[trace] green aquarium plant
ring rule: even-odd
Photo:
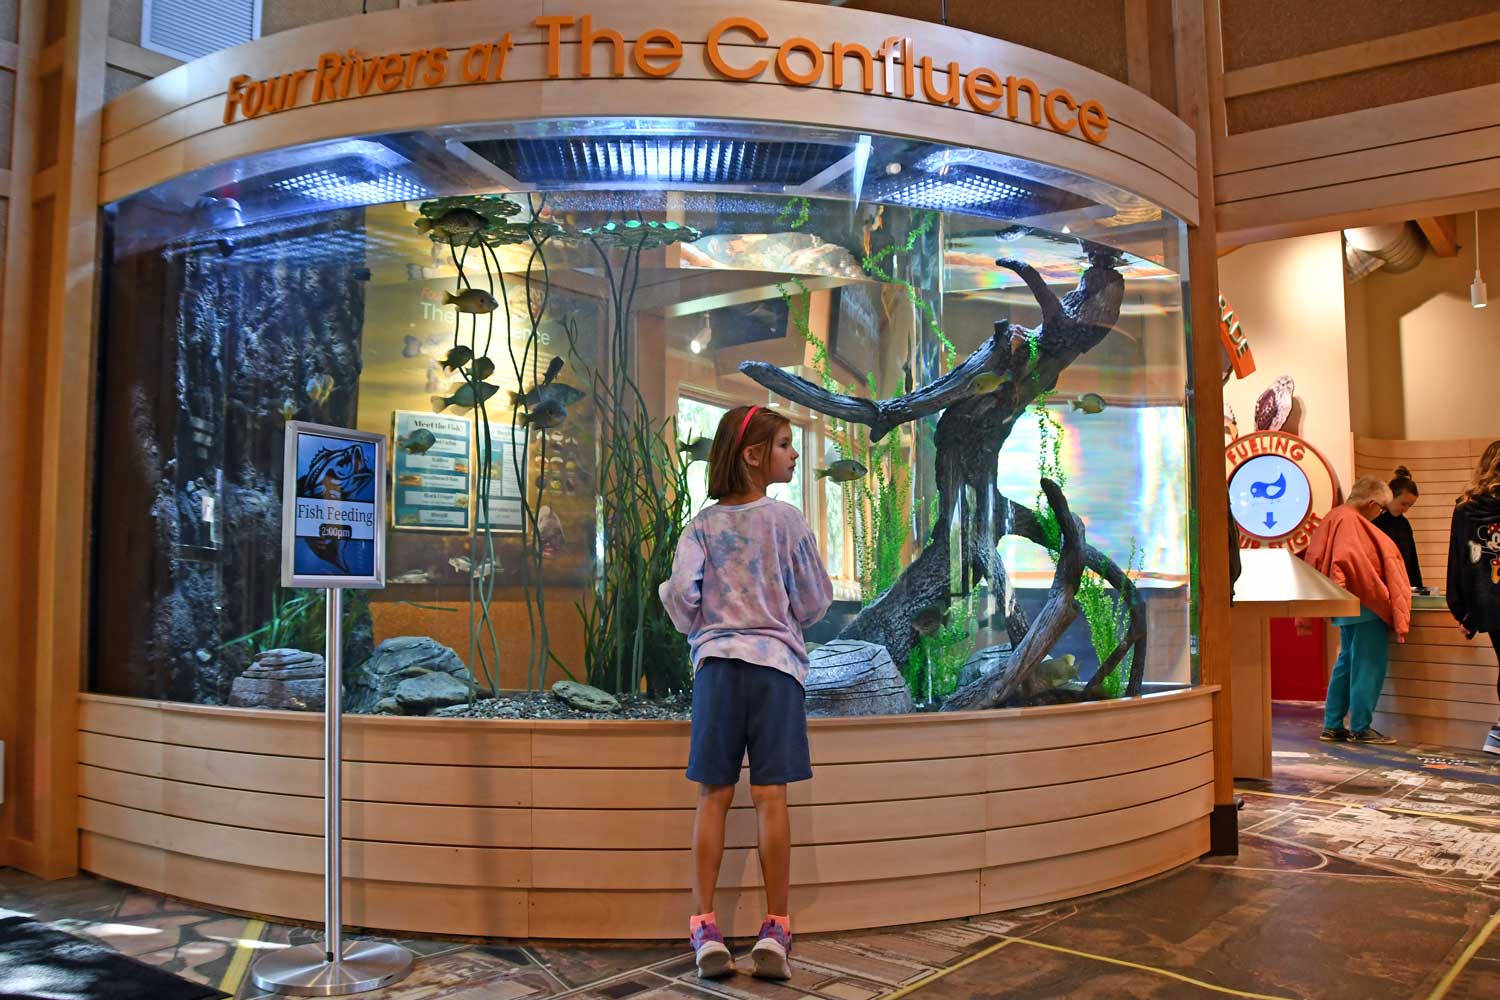
[[[654,421],[635,376],[634,298],[639,284],[642,254],[702,236],[686,224],[638,219],[614,220],[579,232],[594,247],[610,290],[610,322],[604,363],[591,368],[578,352],[577,330],[567,327],[574,364],[586,373],[598,414],[600,431],[599,521],[602,550],[594,584],[578,607],[585,634],[585,669],[591,685],[621,693],[645,691],[654,697],[691,687],[691,671],[686,638],[675,629],[656,591],[669,574],[690,501],[687,478],[688,456],[678,450],[675,420]]]

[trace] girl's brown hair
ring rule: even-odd
[[[708,496],[716,500],[746,492],[751,484],[751,472],[744,459],[744,452],[750,448],[763,448],[761,462],[765,461],[775,438],[782,428],[792,426],[787,418],[765,407],[739,406],[729,410],[721,420],[710,450],[709,461]]]
[[[1473,500],[1500,496],[1500,440],[1496,440],[1487,447],[1479,462],[1470,485],[1455,501],[1458,506]]]

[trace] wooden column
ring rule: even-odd
[[[0,458],[12,481],[0,500],[0,529],[8,540],[8,568],[0,577],[0,607],[7,608],[0,658],[0,700],[11,708],[0,721],[8,747],[6,801],[0,812],[0,839],[4,861],[43,877],[62,877],[77,872],[77,701],[86,666],[95,356],[98,171],[108,17],[108,0],[25,0],[21,4],[11,208],[7,238],[4,312],[0,327],[0,418],[6,428]]]
[[[1214,181],[1214,141],[1222,116],[1213,110],[1222,103],[1222,64],[1217,0],[1173,0],[1174,45],[1177,75],[1178,114],[1196,133],[1200,224],[1188,231],[1189,300],[1188,305],[1192,360],[1193,446],[1196,472],[1195,495],[1199,581],[1197,626],[1202,684],[1220,686],[1214,709],[1215,777],[1211,853],[1237,853],[1237,814],[1234,802],[1231,727],[1231,638],[1228,501],[1220,417],[1222,409]]]

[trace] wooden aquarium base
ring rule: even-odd
[[[811,721],[815,779],[791,786],[793,907],[800,930],[829,931],[965,916],[1069,898],[1132,882],[1192,860],[1208,850],[1213,770],[1210,687],[1131,700],[1017,710]],[[689,910],[690,835],[697,789],[682,776],[689,744],[686,722],[539,722],[346,716],[344,735],[345,922],[350,926],[438,934],[539,938],[609,939],[681,937]],[[321,921],[321,717],[302,713],[232,709],[82,695],[79,740],[81,867],[103,876],[214,906],[296,920]],[[764,912],[748,784],[742,779],[730,817],[717,911],[727,935],[753,935]]]

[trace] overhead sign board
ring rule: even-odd
[[[283,491],[282,585],[286,587],[327,588],[380,588],[384,586],[385,560],[385,435],[298,421],[286,422]]]

